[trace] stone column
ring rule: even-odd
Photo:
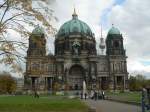
[[[50,86],[52,87],[50,87],[52,91],[53,89],[53,77],[50,78],[50,84],[51,82]]]
[[[35,77],[31,77],[31,89],[34,90],[35,88]]]
[[[66,93],[69,89],[68,80],[69,71],[70,70],[66,69],[64,80],[65,89],[64,87],[65,91]]]
[[[101,91],[102,87],[100,86],[102,86],[101,82],[102,84],[102,80],[100,76],[99,78],[99,88]]]
[[[123,65],[124,71],[125,72],[127,72],[127,67],[126,69],[127,65],[126,67],[126,62],[123,62],[124,67]]]
[[[47,78],[49,77],[44,77],[45,81],[44,79],[45,85],[44,86],[46,87],[44,87],[46,91],[48,88],[48,83]]]
[[[109,88],[112,90],[114,90],[114,77],[112,76],[110,76],[109,81]],[[112,73],[111,75],[113,75]]]
[[[37,77],[36,80],[36,84],[35,84],[37,92],[40,88],[39,87],[39,77]]]
[[[126,88],[126,79],[124,75],[123,77],[123,90],[127,89]]]
[[[31,76],[31,81],[30,88],[32,91],[33,87],[33,78]]]
[[[118,89],[118,85],[117,82],[118,84],[117,80],[117,76],[114,76],[114,90],[117,90]]]

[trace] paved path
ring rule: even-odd
[[[115,102],[111,101],[103,100],[96,101],[92,100],[89,100],[85,101],[90,107],[95,108],[96,108],[96,112],[141,112],[141,110],[140,106],[131,105],[122,103]]]

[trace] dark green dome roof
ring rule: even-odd
[[[64,35],[68,35],[72,33],[79,33],[85,35],[89,35],[87,36],[93,37],[93,34],[89,26],[84,22],[78,19],[78,17],[76,13],[74,12],[75,13],[71,16],[73,16],[72,20],[65,22],[60,28],[57,35],[58,37]]]
[[[120,31],[118,30],[119,29],[113,26],[112,27],[108,32],[108,35],[115,34],[120,34]]]
[[[112,27],[109,31],[108,30],[107,39],[119,38],[123,38],[121,33],[120,33],[119,29],[113,26]]]
[[[43,28],[38,25],[33,29],[32,34],[40,35],[45,33]]]

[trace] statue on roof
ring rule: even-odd
[[[79,55],[79,49],[81,45],[80,44],[78,41],[79,40],[76,40],[74,41],[72,46],[73,46],[74,53],[75,55]]]

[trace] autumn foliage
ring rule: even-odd
[[[7,94],[5,93],[9,94],[13,93],[16,89],[16,83],[13,77],[8,73],[4,73],[6,72],[0,74],[0,94]]]
[[[145,79],[147,78],[142,75],[138,74],[135,76],[130,76],[129,79],[129,89],[132,91],[137,91],[142,90],[142,88],[150,85],[150,79]]]
[[[25,57],[26,52],[28,45],[27,40],[28,42],[28,37],[30,36],[32,31],[31,29],[36,27],[40,22],[42,24],[40,24],[46,31],[45,35],[47,38],[49,34],[55,35],[56,29],[52,26],[53,21],[57,21],[57,19],[53,14],[54,11],[50,7],[53,0],[0,0],[0,63],[3,63],[10,66],[10,69],[11,67],[13,71],[22,73],[23,71],[21,65],[23,63],[25,63]]]

